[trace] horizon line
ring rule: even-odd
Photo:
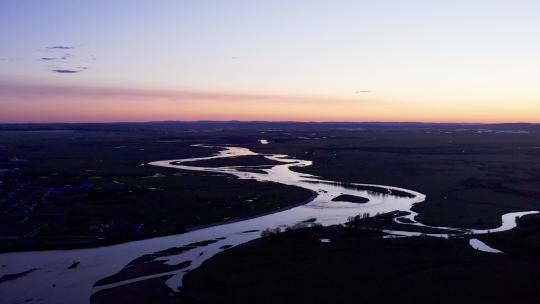
[[[138,124],[161,123],[273,123],[277,124],[284,123],[313,124],[428,124],[451,125],[540,125],[540,123],[526,122],[522,121],[510,122],[442,122],[416,121],[313,121],[291,120],[206,120],[203,119],[199,120],[159,120],[137,121],[102,121],[98,122],[94,121],[72,121],[28,122],[0,122],[0,125],[29,125],[52,124],[74,125],[77,124]]]

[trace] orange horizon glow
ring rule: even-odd
[[[3,93],[0,100],[4,106],[0,116],[0,122],[11,123],[78,122],[134,122],[174,120],[183,121],[213,120],[220,121],[236,120],[243,121],[357,122],[373,121],[388,122],[477,123],[514,123],[519,122],[540,123],[540,119],[530,108],[539,106],[532,104],[519,107],[516,102],[509,106],[502,105],[487,108],[482,104],[468,104],[466,111],[460,106],[448,106],[449,103],[434,103],[397,101],[393,99],[384,100],[369,94],[356,98],[303,96],[221,92],[126,89],[92,87],[29,85],[13,83],[0,84]]]

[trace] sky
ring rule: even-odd
[[[428,0],[327,1],[307,0],[239,1],[135,0],[1,0],[0,8],[0,122],[92,122],[182,120],[350,121],[499,122],[540,122],[540,1]]]

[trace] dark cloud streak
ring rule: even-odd
[[[63,74],[72,74],[81,72],[81,70],[77,70],[63,69],[52,69],[54,70],[50,70],[53,72]]]

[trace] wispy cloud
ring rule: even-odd
[[[61,74],[76,74],[89,69],[87,67],[82,65],[87,61],[81,60],[76,58],[75,54],[66,51],[68,50],[72,50],[76,47],[71,46],[61,45],[56,45],[52,46],[45,47],[48,56],[46,56],[39,58],[41,61],[52,62],[57,62],[55,66],[48,66],[49,71],[54,73]],[[96,59],[92,56],[91,58]]]
[[[63,60],[65,61],[73,57],[73,54],[69,53],[67,53],[59,57],[41,57],[40,60],[47,61]]]
[[[73,49],[76,47],[68,46],[56,45],[58,46],[51,46],[47,47],[47,49],[52,50],[58,49],[61,50],[66,50]]]

